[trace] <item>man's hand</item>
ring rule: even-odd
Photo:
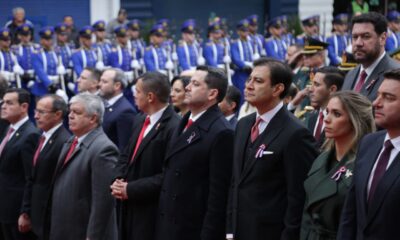
[[[298,106],[303,100],[305,97],[309,95],[310,91],[310,87],[308,85],[307,87],[297,93],[293,100],[291,102],[294,106]]]
[[[117,199],[124,200],[128,199],[127,192],[127,182],[126,182],[122,179],[116,179],[112,185],[110,187],[112,191],[111,192],[112,195]]]
[[[22,213],[19,217],[18,222],[18,230],[23,233],[27,233],[27,232],[31,231],[32,225],[31,226],[31,221],[29,217],[26,213]]]

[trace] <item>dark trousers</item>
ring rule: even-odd
[[[24,233],[19,232],[18,228],[17,223],[13,224],[5,223],[0,223],[1,227],[1,233],[0,240],[35,240],[37,239],[33,233],[32,232]]]

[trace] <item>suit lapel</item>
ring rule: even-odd
[[[256,113],[253,113],[246,121],[245,125],[243,126],[244,127],[236,130],[239,131],[237,139],[241,139],[242,144],[241,144],[239,144],[238,149],[238,155],[239,163],[238,168],[240,176],[241,175],[243,171],[243,167],[247,160],[246,157],[248,143],[250,140],[250,135],[251,129],[254,124],[256,120]],[[242,143],[247,143],[245,144]]]
[[[349,72],[348,75],[349,75],[347,79],[351,80],[350,81],[346,81],[345,80],[344,85],[348,85],[347,86],[343,86],[343,89],[353,90],[355,86],[356,81],[358,80],[358,76],[360,71],[361,66],[359,64],[355,69]]]
[[[381,76],[385,69],[385,65],[387,65],[387,60],[386,62],[387,55],[385,55],[378,64],[375,68],[371,74],[367,79],[361,90],[361,92],[363,95],[367,95],[372,91],[373,87],[373,86],[378,80],[379,76]]]
[[[29,120],[27,121],[17,129],[13,135],[6,144],[1,155],[1,156],[5,156],[8,150],[9,150],[9,146],[14,146],[17,141],[19,140],[21,136],[19,135],[23,134],[24,129],[30,124]],[[8,129],[7,130],[8,132]]]

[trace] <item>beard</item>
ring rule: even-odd
[[[360,49],[353,52],[355,61],[361,64],[372,64],[375,60],[379,58],[380,54],[381,47],[379,44],[379,42],[377,42],[374,46],[370,52],[369,50],[369,52],[362,49]],[[361,56],[357,55],[358,51],[359,52],[363,54]]]

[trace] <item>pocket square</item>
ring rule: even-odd
[[[263,155],[271,155],[275,153],[271,151],[263,151]]]

